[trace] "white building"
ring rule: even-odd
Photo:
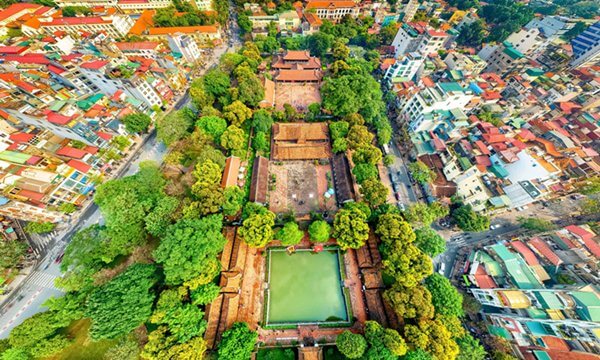
[[[473,95],[471,91],[462,87],[456,83],[438,83],[435,87],[429,88],[425,88],[415,94],[403,104],[402,108],[401,115],[407,122],[411,132],[417,132],[433,130],[437,124],[437,119],[434,112],[443,111],[447,111],[453,109],[458,109],[463,110],[473,97]]]
[[[429,29],[428,26],[420,23],[404,23],[399,29],[391,45],[394,46],[396,58],[400,58],[405,54],[411,52],[417,52],[425,56],[435,53],[443,47],[445,42],[448,38],[448,36],[445,32]]]
[[[201,58],[201,53],[194,39],[187,35],[181,34],[178,33],[167,37],[168,42],[171,49],[174,53],[178,53],[182,55],[184,59],[188,62],[193,63],[197,61]]]
[[[419,8],[420,4],[418,0],[409,0],[409,1],[405,6],[403,10],[404,13],[403,22],[409,22],[413,19]]]
[[[358,17],[360,9],[354,1],[340,0],[333,0],[331,1],[310,1],[306,4],[305,11],[309,12],[314,11],[320,19],[326,19],[335,22],[340,21],[344,16]]]
[[[529,55],[533,52],[542,44],[542,40],[538,36],[540,32],[536,27],[529,29],[522,29],[510,35],[506,40],[512,44],[514,48],[525,55]]]
[[[412,80],[422,67],[424,63],[424,58],[418,53],[409,53],[400,60],[398,60],[391,66],[387,70],[384,76],[384,80],[390,84],[399,82],[403,82]]]
[[[457,70],[462,71],[465,75],[470,76],[475,76],[479,74],[484,70],[487,65],[488,64],[477,55],[473,55],[463,54],[455,51],[449,53],[444,60],[444,62],[447,66],[448,70]]]

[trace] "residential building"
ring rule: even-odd
[[[573,39],[571,43],[573,50],[573,57],[571,61],[571,66],[578,67],[593,63],[600,60],[600,21],[591,25],[582,33]]]
[[[320,19],[324,19],[336,22],[347,16],[354,17],[358,17],[360,9],[358,5],[354,1],[340,0],[320,1],[322,0],[314,0],[307,3],[304,10],[306,12],[314,12]]]

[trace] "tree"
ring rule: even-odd
[[[347,330],[338,335],[336,341],[336,345],[338,349],[346,358],[351,359],[356,359],[361,358],[367,348],[367,343],[365,339],[362,335],[353,333]]]
[[[92,319],[90,334],[93,340],[106,339],[115,339],[128,333],[144,322],[149,318],[156,295],[152,290],[158,279],[155,265],[141,264],[133,264],[122,273],[107,283],[95,289],[90,295],[86,303],[85,316]]]
[[[332,35],[326,34],[322,32],[318,32],[314,34],[307,37],[307,46],[312,56],[323,57],[331,47],[333,42],[334,37]]]
[[[417,348],[417,349],[409,351],[407,353],[403,358],[403,360],[431,360],[433,359],[431,355],[423,350]]]
[[[335,153],[339,153],[343,152],[347,150],[348,146],[347,140],[344,138],[337,138],[339,139],[335,139],[332,146],[332,151]]]
[[[0,240],[0,269],[4,270],[7,269],[11,269],[17,266],[22,260],[28,248],[27,244],[21,241],[15,240]]]
[[[227,127],[227,123],[226,120],[217,116],[203,116],[196,122],[196,126],[202,129],[204,132],[212,137],[214,141],[218,143],[222,134],[224,133]]]
[[[345,138],[348,134],[349,128],[349,123],[345,121],[334,121],[336,122],[331,122],[329,125],[329,129],[331,136],[334,141],[337,139]]]
[[[311,242],[326,242],[330,239],[331,233],[331,227],[326,221],[318,220],[311,223],[308,230]]]
[[[189,93],[192,102],[197,109],[201,109],[205,107],[212,106],[215,100],[215,98],[210,92],[206,91],[204,83],[202,78],[197,78],[192,82],[190,86]]]
[[[33,234],[42,234],[51,232],[55,229],[56,225],[56,224],[49,222],[28,222],[24,229],[26,233]]]
[[[451,360],[456,358],[459,352],[458,346],[452,338],[452,335],[439,320],[421,320],[415,325],[409,324],[405,326],[405,338],[413,347],[422,349],[430,353],[434,358],[442,360]]]
[[[433,267],[430,258],[422,252],[415,246],[411,244],[403,245],[399,242],[397,242],[388,247],[385,258],[382,262],[384,272],[395,279],[398,284],[407,287],[411,287],[415,286],[426,277],[433,272]]]
[[[420,161],[416,161],[409,164],[408,169],[411,173],[415,181],[422,183],[428,183],[434,181],[436,178],[436,174],[424,163]]]
[[[223,193],[224,197],[224,201],[222,206],[223,214],[227,216],[233,216],[237,214],[241,209],[243,205],[245,192],[237,186],[229,186],[224,189]]]
[[[462,296],[446,277],[437,273],[434,273],[425,280],[425,284],[432,296],[432,302],[438,314],[459,317],[463,315],[462,300]]]
[[[485,29],[484,24],[482,20],[478,20],[471,23],[463,25],[461,29],[457,38],[457,43],[464,46],[479,47],[483,43],[485,35]]]
[[[370,164],[375,165],[381,161],[382,157],[382,153],[380,149],[370,144],[366,145],[361,145],[352,155],[353,162],[356,164],[366,163]]]
[[[375,231],[381,238],[383,243],[383,254],[387,253],[389,249],[392,245],[397,244],[401,246],[411,244],[415,239],[415,235],[410,224],[403,220],[399,214],[393,213],[386,213],[379,216],[378,222]]]
[[[484,348],[480,343],[478,339],[473,338],[470,334],[466,334],[466,335],[457,339],[457,343],[459,347],[459,354],[456,360],[483,360],[487,358],[487,353]]]
[[[243,222],[238,231],[239,234],[249,246],[259,248],[266,246],[273,238],[273,229],[275,218],[275,214],[263,208],[265,210],[258,213],[254,213],[248,216]]]
[[[167,234],[153,254],[156,261],[163,266],[166,284],[177,285],[197,277],[201,277],[206,285],[220,270],[220,265],[216,255],[221,252],[226,241],[221,232],[223,218],[219,215],[211,215],[200,219],[187,219],[181,220],[169,227]]]
[[[436,231],[429,227],[423,227],[415,230],[415,234],[416,238],[414,243],[418,248],[431,257],[434,257],[445,252],[446,248],[446,242]]]
[[[224,332],[220,343],[218,347],[218,359],[239,360],[245,360],[250,359],[258,336],[256,332],[250,330],[247,324],[238,322],[239,323],[234,323],[232,327]]]
[[[405,287],[398,285],[393,285],[392,287],[384,292],[384,298],[391,306],[399,318],[410,319],[430,319],[434,317],[435,310],[432,304],[432,295],[426,288],[420,285],[417,285],[413,287]]]
[[[218,99],[219,98],[227,95],[230,87],[230,78],[228,74],[218,68],[214,68],[207,71],[203,77],[204,89],[214,97]]]
[[[470,205],[462,205],[452,211],[452,216],[454,220],[460,228],[464,231],[469,231],[476,232],[488,230],[490,225],[490,220],[489,216],[481,215],[475,213]]]
[[[131,133],[141,133],[146,132],[152,120],[148,115],[141,113],[132,113],[134,114],[129,114],[123,117],[122,121],[125,125],[127,131]]]
[[[242,101],[237,100],[232,103],[228,105],[223,108],[223,115],[226,120],[232,125],[239,127],[248,119],[252,118],[252,112]]]
[[[447,216],[449,213],[449,208],[446,206],[438,202],[435,202],[428,205],[427,204],[419,203],[410,206],[403,214],[407,221],[413,224],[418,225],[428,226],[435,221],[440,218]]]
[[[301,241],[304,236],[304,232],[300,230],[297,223],[291,221],[286,223],[277,233],[275,237],[281,241],[282,245],[286,246],[295,245],[301,242]]]
[[[157,138],[168,146],[188,135],[194,121],[193,117],[185,110],[180,110],[178,111],[174,111],[165,116],[158,119],[157,122]]]
[[[549,221],[544,219],[538,218],[532,218],[518,217],[517,220],[522,227],[526,229],[535,231],[542,232],[548,231],[556,229],[556,225]]]
[[[364,199],[371,207],[375,208],[385,203],[387,199],[389,192],[388,188],[378,179],[371,178],[364,181],[360,186],[360,192]]]
[[[349,248],[357,249],[363,246],[367,240],[369,235],[369,227],[366,221],[367,217],[363,212],[356,208],[349,209],[342,209],[338,211],[335,217],[333,227],[334,230],[332,235],[336,240],[341,249],[345,250]]]
[[[128,337],[124,337],[117,344],[112,347],[108,349],[104,355],[104,360],[135,360],[139,359],[140,350],[137,342],[133,340]]]
[[[255,111],[252,117],[252,126],[255,131],[260,132],[265,132],[265,133],[270,131],[273,123],[273,119],[270,113],[263,109]]]
[[[221,146],[226,149],[232,151],[238,151],[244,148],[246,143],[246,139],[244,131],[238,127],[234,125],[230,125],[221,136]]]
[[[352,172],[356,178],[357,184],[362,184],[365,180],[370,179],[376,179],[380,176],[377,168],[375,165],[368,163],[358,163],[352,170]]]
[[[374,137],[373,133],[370,133],[367,127],[363,125],[355,125],[350,128],[347,136],[348,146],[352,149],[357,149],[364,146],[365,147],[371,145]]]

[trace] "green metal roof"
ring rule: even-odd
[[[490,325],[488,325],[488,330],[490,334],[501,337],[508,340],[512,339],[510,332],[506,329],[502,327]]]
[[[571,295],[578,305],[575,310],[582,319],[596,322],[600,322],[600,298],[596,294],[592,292],[579,291],[575,291],[570,293]]]
[[[2,160],[15,163],[22,164],[26,163],[26,161],[30,159],[31,155],[26,154],[18,152],[10,151],[3,151],[1,152],[0,153],[0,160]]]
[[[503,167],[499,165],[493,165],[489,168],[491,172],[495,174],[496,177],[502,178],[506,178],[509,174],[507,170]]]
[[[532,334],[538,336],[542,336],[551,335],[545,328],[542,323],[535,321],[528,321],[530,322],[525,322],[526,327],[529,329]]]
[[[534,319],[547,319],[548,317],[546,313],[542,310],[535,308],[528,308],[526,310],[529,316],[530,317]]]
[[[552,360],[552,359],[545,351],[539,350],[534,350],[533,353],[537,359],[538,360]]]
[[[551,292],[547,291],[541,291],[539,292],[535,292],[535,296],[541,304],[544,309],[564,309],[564,306],[559,299],[558,296]]]
[[[443,83],[438,83],[438,84],[443,91],[448,92],[464,92],[465,90],[461,85],[456,82],[445,82]]]

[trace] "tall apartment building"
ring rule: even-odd
[[[591,25],[582,33],[573,39],[571,42],[573,49],[573,57],[571,61],[571,66],[575,67],[584,66],[595,62],[600,61],[600,21]]]
[[[401,117],[407,122],[410,132],[417,132],[433,130],[438,123],[436,113],[442,111],[448,111],[452,109],[464,109],[473,97],[472,91],[462,87],[457,83],[439,83],[434,87],[428,87],[411,96],[402,106]]]
[[[321,19],[326,19],[335,22],[340,21],[344,16],[358,17],[360,9],[354,1],[338,0],[333,0],[331,1],[310,1],[306,4],[305,11],[308,12],[314,12]]]
[[[405,22],[411,22],[417,12],[419,8],[420,4],[418,0],[410,0],[405,6],[403,9],[404,15],[402,21]]]
[[[423,65],[425,60],[419,53],[409,53],[400,60],[399,59],[391,66],[387,69],[384,76],[384,80],[391,84],[399,82],[411,81],[416,76]]]
[[[399,58],[403,55],[410,52],[417,52],[425,56],[436,52],[441,49],[448,38],[448,35],[444,32],[430,29],[426,23],[422,22],[416,23],[404,23],[399,29],[392,43],[395,49],[397,58]]]

